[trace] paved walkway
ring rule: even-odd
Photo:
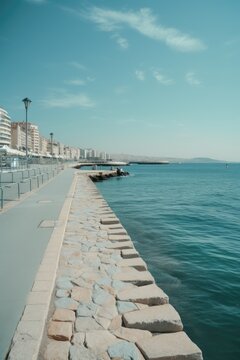
[[[45,220],[57,220],[67,194],[73,179],[74,169],[66,169],[42,187],[37,191],[32,193],[29,197],[21,201],[14,207],[0,214],[0,243],[1,245],[0,258],[0,359],[3,359],[9,347],[14,331],[23,311],[26,302],[27,296],[31,288],[38,268],[41,261],[47,244],[52,234],[54,222],[42,222]]]

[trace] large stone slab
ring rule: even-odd
[[[169,299],[167,295],[155,284],[151,284],[146,286],[136,287],[131,289],[123,290],[119,291],[117,295],[117,299],[123,301],[128,301],[140,303],[150,305],[150,306],[154,305],[158,305],[165,304],[169,302]]]
[[[147,338],[148,339],[152,337],[152,336],[151,332],[144,330],[136,329],[132,329],[123,327],[119,327],[113,332],[116,337],[127,341],[136,343],[137,341],[141,342],[142,340]]]
[[[127,231],[122,227],[123,228],[109,229],[108,230],[107,229],[108,235],[127,235]]]
[[[137,345],[147,360],[201,360],[203,359],[201,351],[188,337],[185,332],[177,332],[179,333],[167,334],[160,334],[148,339],[142,339],[141,341],[137,341]]]
[[[127,249],[132,249],[133,247],[133,243],[130,241],[125,241],[121,242],[109,243],[109,245],[107,245],[107,248],[110,249],[117,249],[115,250],[120,249],[118,250]]]
[[[68,360],[69,350],[70,346],[70,342],[66,341],[59,341],[53,340],[48,343],[46,350],[44,354],[44,360]]]
[[[139,257],[139,253],[134,249],[126,249],[121,251],[122,258],[127,259],[133,258],[137,258]]]
[[[166,332],[173,332],[182,331],[183,327],[180,317],[176,310],[169,304],[161,305],[146,308],[146,309],[134,311],[129,313],[125,313],[123,316],[123,320],[126,327],[130,328],[134,328],[146,330],[153,332],[159,332],[157,333]]]
[[[84,287],[74,286],[71,292],[71,298],[81,303],[89,303],[91,301],[91,297],[92,293],[91,289],[85,288]]]
[[[90,317],[78,317],[75,323],[75,330],[78,332],[86,332],[92,330],[101,330],[103,329],[102,326],[99,325],[96,320]]]
[[[131,239],[129,235],[109,235],[109,240],[115,242],[126,241],[130,241]]]
[[[139,271],[145,271],[147,270],[147,266],[145,262],[139,257],[140,258],[128,259],[124,259],[118,262],[117,265],[121,267],[132,267]]]
[[[61,341],[70,341],[70,340],[72,336],[72,323],[68,322],[50,321],[50,323],[48,329],[48,336],[53,339]]]
[[[140,286],[146,285],[154,283],[154,279],[150,273],[151,272],[145,271],[140,271],[142,272],[136,271],[126,271],[128,272],[123,272],[117,273],[113,275],[113,280],[119,280],[123,282],[131,283],[135,285]]]
[[[108,353],[111,359],[122,360],[140,360],[144,359],[138,349],[134,344],[124,340],[123,340],[111,345],[110,345],[108,349]]]
[[[76,321],[75,320],[75,312],[71,310],[67,309],[63,309],[60,308],[56,309],[53,315],[52,320],[55,321],[72,322]]]
[[[86,333],[85,343],[86,343],[87,348],[91,349],[97,354],[99,354],[107,350],[109,346],[115,342],[117,341],[116,337],[106,330],[98,330],[96,331],[90,331]]]
[[[100,224],[108,225],[112,224],[116,224],[120,223],[119,219],[116,217],[115,216],[111,217],[110,216],[108,217],[102,217],[100,221],[102,223]]]

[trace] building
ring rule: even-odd
[[[11,147],[14,149],[21,150],[25,149],[26,141],[26,137],[25,132],[21,127],[18,122],[12,122],[11,125]]]
[[[31,149],[33,152],[38,154],[40,151],[40,136],[38,126],[33,124],[29,123],[29,131],[31,135]]]
[[[11,119],[6,111],[2,108],[0,108],[0,145],[6,145],[10,147],[11,145]]]
[[[20,150],[25,150],[26,148],[26,122],[13,122],[11,125],[11,129],[12,139],[11,144],[12,148]],[[35,153],[39,153],[40,151],[40,136],[38,128],[38,126],[31,123],[28,123],[27,127],[28,129],[28,150]]]
[[[39,142],[39,151],[42,156],[46,156],[48,151],[48,139],[40,135]]]

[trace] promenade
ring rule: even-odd
[[[58,217],[73,179],[74,169],[66,169],[46,183],[39,189],[31,193],[23,200],[17,201],[16,205],[0,213],[0,240],[1,244],[0,259],[0,344],[0,359],[3,359],[9,346],[16,327],[25,306],[28,294],[31,289],[36,273],[53,230],[53,224],[48,224],[44,225],[43,220],[57,221]]]
[[[175,359],[202,360],[201,351],[189,338],[183,330],[183,324],[178,313],[169,303],[168,296],[155,283],[154,279],[147,269],[147,265],[140,257],[126,231],[87,175],[80,170],[73,176],[72,170],[67,170],[62,176],[73,180],[57,221],[53,224],[54,228],[41,261],[39,256],[40,265],[26,302],[26,306],[14,336],[8,360],[111,360]],[[51,220],[50,216],[44,219]]]

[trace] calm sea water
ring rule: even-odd
[[[126,168],[130,173],[129,177],[111,179],[97,184],[98,188],[118,216],[134,242],[135,246],[148,265],[149,270],[153,274],[158,285],[169,295],[171,304],[178,310],[184,324],[185,330],[192,340],[202,349],[205,360],[235,360],[240,359],[240,164],[229,164],[228,168],[223,164],[171,164],[169,165],[136,165]]]

